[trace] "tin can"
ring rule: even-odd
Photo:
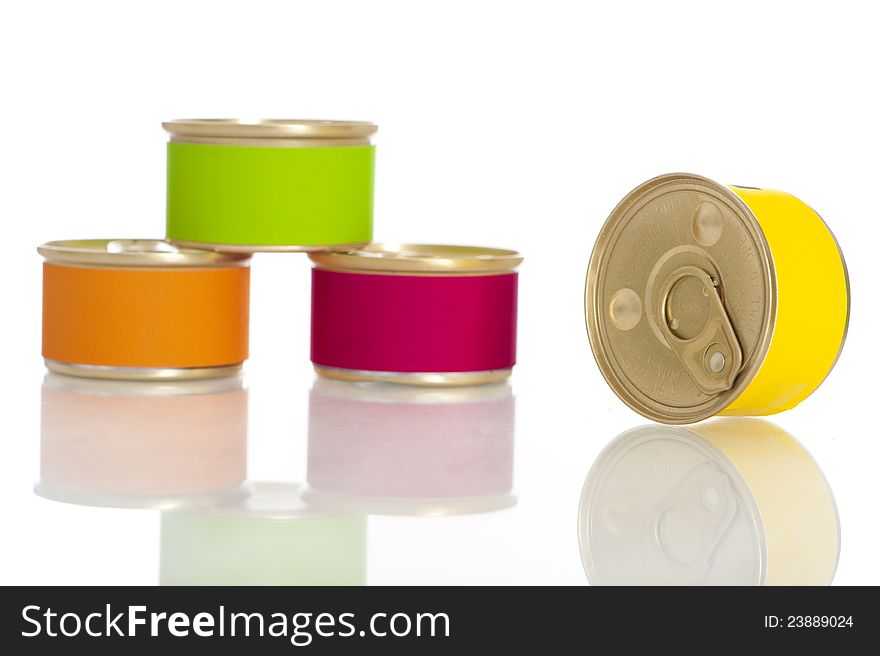
[[[815,461],[791,435],[765,420],[736,418],[720,419],[693,427],[647,426],[627,431],[609,444],[595,461],[584,485],[579,514],[579,534],[582,559],[589,581],[595,585],[828,585],[833,579],[841,547],[839,520],[832,492]]]
[[[220,377],[238,371],[248,352],[249,256],[179,248],[161,240],[112,240],[51,241],[38,249],[45,259],[43,267],[43,322],[42,353],[49,370],[64,374],[100,378],[151,380]]]
[[[351,381],[379,381],[432,386],[471,385],[501,381],[510,375],[516,357],[517,269],[523,258],[514,251],[474,247],[397,244],[372,244],[356,251],[313,253],[311,359],[319,375]]]
[[[294,484],[258,482],[247,485],[247,494],[237,501],[212,507],[175,510],[161,513],[160,585],[277,585],[302,586],[365,585],[367,517],[332,513],[313,507],[302,499],[300,486]]]
[[[593,354],[608,384],[627,405],[648,418],[665,423],[689,423],[715,415],[769,415],[795,407],[819,386],[836,362],[846,336],[849,313],[849,286],[845,262],[834,236],[817,213],[794,196],[779,191],[742,187],[727,187],[693,174],[669,174],[650,180],[635,189],[614,209],[599,236],[589,264],[585,297],[586,318]]]
[[[377,131],[375,124],[363,122],[295,120],[264,120],[252,123],[231,119],[174,120],[162,124],[171,137],[167,147],[167,237],[180,245],[224,251],[305,251],[357,246],[372,239],[374,149],[369,137]]]
[[[40,468],[40,480],[35,489],[38,495],[57,501],[93,506],[168,509],[229,501],[241,497],[246,473],[247,421],[248,396],[240,375],[218,379],[155,382],[99,380],[48,373],[42,385]]]
[[[317,506],[344,511],[378,515],[439,516],[494,512],[516,504],[513,488],[514,426],[514,397],[508,383],[452,388],[411,387],[381,383],[355,383],[317,378],[310,394],[306,498]]]

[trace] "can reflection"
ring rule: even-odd
[[[165,382],[128,382],[77,378],[49,373],[43,381],[42,396],[40,481],[35,488],[38,495],[57,501],[96,506],[159,508],[214,502],[239,496],[246,472],[247,416],[247,392],[239,376],[217,380]]]
[[[308,456],[308,498],[318,505],[371,514],[391,514],[420,516],[476,513],[494,511],[516,504],[512,490],[514,441],[514,397],[507,383],[457,388],[413,388],[381,383],[352,383],[317,378],[311,391]]]
[[[814,460],[792,436],[770,422],[752,419],[723,419],[689,428],[653,425],[627,431],[611,442],[595,461],[584,485],[579,514],[580,551],[589,581],[595,585],[826,585],[832,581],[839,556],[839,522],[832,492]]]
[[[239,501],[221,506],[167,511],[161,514],[160,585],[364,585],[366,577],[366,517],[334,514],[317,509],[302,499],[299,486],[285,483],[254,483],[248,487],[247,495]]]

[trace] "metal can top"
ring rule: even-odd
[[[491,248],[463,246],[373,243],[362,248],[342,252],[315,252],[308,255],[319,268],[350,272],[410,275],[484,275],[514,272],[524,258],[516,251]]]
[[[585,310],[591,346],[598,365],[610,386],[627,405],[650,419],[670,423],[690,423],[717,414],[738,397],[754,378],[768,351],[776,314],[776,281],[769,245],[753,212],[731,189],[703,177],[687,174],[669,174],[652,179],[633,190],[614,209],[600,233],[590,260],[585,293]]]
[[[585,482],[580,503],[578,527],[581,558],[591,585],[762,585],[767,573],[767,550],[765,528],[758,506],[746,480],[723,452],[692,431],[681,427],[652,425],[629,430],[609,443],[594,463]]]
[[[38,251],[49,263],[67,265],[95,267],[126,268],[200,268],[245,266],[249,265],[251,255],[239,253],[225,253],[179,247],[166,241],[157,239],[94,239],[90,240],[65,240],[48,242],[38,247]]]
[[[239,119],[179,119],[163,122],[162,126],[169,133],[172,142],[273,147],[311,147],[369,145],[371,137],[379,128],[371,122],[353,121],[294,119],[262,119],[251,121]]]

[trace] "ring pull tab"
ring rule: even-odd
[[[730,389],[743,364],[742,350],[721,299],[716,281],[707,271],[695,266],[685,266],[674,271],[665,282],[658,297],[657,323],[666,342],[679,359],[698,388],[707,395],[714,395]]]

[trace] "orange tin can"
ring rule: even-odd
[[[229,375],[239,370],[248,353],[249,255],[182,249],[160,240],[67,240],[47,243],[37,249],[45,259],[43,267],[43,318],[42,353],[48,368],[58,373],[98,378],[145,380],[208,378]]]

